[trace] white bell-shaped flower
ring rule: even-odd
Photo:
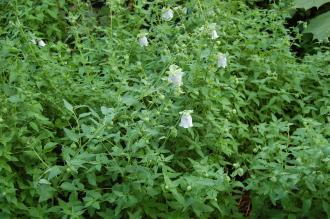
[[[149,43],[147,37],[145,36],[141,36],[138,41],[141,46],[144,47],[148,46]]]
[[[210,36],[211,34],[211,39],[214,40],[218,38],[219,37],[216,30],[212,30]]]
[[[173,17],[174,15],[172,10],[170,9],[166,9],[162,14],[162,19],[166,21],[170,21]]]
[[[227,59],[226,55],[222,53],[218,53],[217,62],[218,69],[219,68],[226,68],[227,66]]]
[[[178,66],[173,64],[169,67],[168,76],[169,74],[168,78],[168,82],[169,82],[176,86],[176,87],[180,87],[183,83],[182,82],[182,77],[184,74],[185,73],[181,71],[183,70]]]
[[[212,23],[208,25],[208,28],[211,39],[214,40],[218,38],[219,37],[217,32],[216,29],[216,23]]]
[[[184,128],[188,128],[193,127],[192,119],[191,114],[194,111],[190,110],[187,110],[180,112],[181,116],[181,120],[179,126]]]
[[[41,47],[47,46],[46,45],[46,44],[41,38],[38,42],[38,46]]]

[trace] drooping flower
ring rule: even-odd
[[[211,39],[214,40],[218,38],[218,35],[216,30],[212,30],[211,33]]]
[[[218,69],[219,68],[226,68],[227,66],[227,59],[226,55],[222,53],[218,53],[217,62]]]
[[[214,40],[218,38],[219,37],[217,32],[216,29],[216,23],[212,23],[208,25],[208,28],[210,32],[209,31],[212,40]]]
[[[166,21],[170,21],[173,17],[174,15],[172,10],[170,9],[166,9],[162,14],[162,19]]]
[[[140,36],[138,41],[141,46],[144,47],[148,46],[149,43],[147,38],[144,34],[144,36]]]
[[[183,83],[182,82],[182,77],[184,74],[185,73],[181,71],[183,70],[178,66],[173,64],[171,65],[170,65],[168,73],[169,77],[168,75],[168,82],[169,82],[176,86],[176,87],[180,87]]]
[[[190,110],[187,110],[180,112],[181,116],[181,120],[179,126],[184,128],[188,128],[193,127],[192,119],[191,114],[194,111]]]
[[[38,42],[38,46],[41,47],[47,46],[46,45],[46,44],[41,38]]]

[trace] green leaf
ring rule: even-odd
[[[75,142],[78,142],[79,140],[79,136],[71,130],[64,128],[64,131],[67,137],[71,140]]]
[[[76,187],[70,183],[69,182],[65,182],[61,184],[60,188],[64,189],[62,190],[71,191],[75,191],[76,189]]]
[[[39,129],[37,124],[33,122],[31,122],[29,123],[32,129],[38,132],[39,132]]]
[[[314,184],[307,179],[306,178],[305,183],[308,188],[309,189],[313,192],[317,191],[316,190],[316,188]]]
[[[51,151],[56,147],[57,143],[53,142],[49,142],[44,146],[44,150],[47,152]]]
[[[97,186],[96,181],[96,176],[94,172],[90,173],[88,173],[87,176],[88,183],[94,186]]]
[[[126,95],[122,97],[122,100],[125,105],[130,106],[135,104],[139,102],[138,101],[135,97],[127,95]]]
[[[39,195],[39,200],[37,201],[41,202],[46,201],[53,197],[55,192],[56,192],[56,189],[55,189],[48,185],[44,184],[43,183],[40,187],[39,193],[40,197]]]
[[[56,19],[58,18],[58,11],[53,9],[52,10],[48,10],[49,15],[53,18]]]
[[[68,102],[64,99],[63,100],[65,108],[71,112],[75,112],[73,110],[73,106]]]
[[[327,12],[318,16],[311,20],[304,33],[312,33],[314,38],[320,40],[320,41],[324,41],[328,39],[330,36],[330,11]]]
[[[308,213],[309,209],[310,210],[312,202],[311,199],[304,199],[303,202],[303,206],[302,210],[306,213]]]
[[[102,106],[101,109],[101,111],[103,115],[107,115],[113,113],[113,108],[108,108],[104,106]]]
[[[324,4],[330,2],[330,0],[295,0],[294,4],[294,8],[305,8],[303,9],[307,10],[313,7],[317,7],[318,8]]]
[[[44,179],[40,179],[39,182],[39,184],[43,184],[50,185],[51,184],[48,180]]]
[[[89,113],[85,113],[79,114],[79,118],[83,118],[88,116],[92,114],[91,112],[87,112]]]
[[[323,209],[326,213],[329,219],[330,215],[330,204],[326,201],[322,201],[322,205]]]
[[[60,170],[59,166],[54,166],[52,167],[46,171],[49,172],[48,179],[49,180],[50,180],[57,176],[61,173],[61,168]]]
[[[22,99],[17,95],[15,95],[8,98],[8,100],[12,103],[17,103],[22,102]]]

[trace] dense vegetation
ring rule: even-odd
[[[39,0],[1,0],[0,6],[0,218],[193,218],[330,218],[330,53],[326,44],[316,48],[313,55],[306,54],[303,58],[297,58],[291,49],[297,36],[284,26],[291,12],[289,4],[280,0],[267,8],[251,7],[251,1],[191,0],[187,1],[171,0],[138,0],[132,1],[110,0],[105,3],[76,0],[43,1]],[[182,125],[184,116],[188,123]]]

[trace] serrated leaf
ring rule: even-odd
[[[55,192],[56,192],[56,189],[55,189],[48,185],[44,184],[41,185],[42,187],[39,192],[40,194],[39,199],[39,203],[45,201],[46,201],[53,197]]]
[[[59,175],[60,173],[61,175],[61,170],[58,166],[54,166],[52,167],[48,170],[46,171],[49,172],[48,179],[49,180],[50,180]]]
[[[67,137],[71,140],[75,142],[78,142],[79,140],[79,139],[78,135],[71,130],[64,128],[64,131]]]

